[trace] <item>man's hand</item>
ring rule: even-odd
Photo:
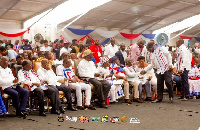
[[[180,76],[180,74],[176,73],[175,74],[176,76]]]
[[[142,75],[144,75],[146,72],[147,71],[143,70],[139,73]]]
[[[40,87],[40,84],[38,83],[32,83],[32,85],[34,85],[38,87]]]
[[[127,81],[127,78],[126,77],[122,78],[125,80],[123,81]]]
[[[94,75],[95,77],[99,77],[101,75],[99,73],[95,73]]]
[[[13,81],[13,83],[18,83],[18,79],[16,77]]]
[[[198,77],[194,76],[192,78],[193,80],[197,80],[195,79]]]
[[[143,79],[143,77],[139,77],[139,79]]]
[[[74,78],[69,80],[70,81],[73,83],[76,83],[76,81]]]
[[[182,70],[180,70],[179,69],[178,74],[182,74]]]
[[[148,76],[150,77],[146,80],[150,81],[152,78],[152,76]]]
[[[39,83],[42,85],[44,85],[44,82],[42,81]]]
[[[173,69],[172,65],[170,65],[168,66],[169,70],[170,71],[174,70]]]
[[[68,78],[64,78],[64,81],[68,81],[69,79]]]

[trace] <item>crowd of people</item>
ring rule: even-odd
[[[177,88],[177,93],[180,97],[181,101],[186,101],[190,98],[199,94],[198,82],[199,76],[199,70],[197,65],[198,61],[198,55],[197,50],[191,49],[184,45],[184,40],[179,38],[176,42],[176,49],[172,51],[165,46],[158,45],[154,40],[150,40],[145,46],[145,40],[141,39],[127,47],[123,43],[116,45],[115,38],[111,38],[109,43],[106,45],[100,45],[99,39],[95,39],[93,44],[92,41],[89,37],[84,45],[82,41],[77,42],[77,39],[73,39],[72,43],[66,40],[61,40],[57,39],[53,42],[49,42],[46,40],[33,44],[27,39],[22,40],[22,42],[16,40],[14,46],[10,40],[7,40],[0,41],[0,82],[1,92],[10,95],[12,103],[16,110],[16,115],[21,116],[27,116],[26,107],[28,98],[31,94],[37,97],[39,109],[39,116],[47,116],[44,112],[44,97],[46,96],[50,99],[51,107],[51,114],[65,113],[65,110],[59,97],[59,91],[63,92],[64,96],[67,100],[67,109],[72,111],[83,110],[87,108],[93,110],[97,108],[90,103],[95,98],[96,104],[101,108],[108,108],[107,103],[110,102],[117,102],[122,99],[123,99],[125,103],[132,104],[132,102],[144,103],[146,101],[150,101],[154,103],[162,102],[164,86],[166,86],[169,94],[169,102],[173,103],[173,89]],[[0,95],[0,113],[7,113],[1,96]],[[75,108],[72,102],[72,95],[74,89],[77,101]],[[36,71],[34,67],[34,61],[41,61],[41,66]],[[11,71],[17,66],[21,66],[21,69],[16,71]]]

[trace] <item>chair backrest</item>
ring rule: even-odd
[[[15,62],[10,62],[8,67],[10,68],[14,68],[12,67],[17,63]]]
[[[34,59],[33,62],[33,68],[37,73],[37,71],[41,66],[41,62],[43,58],[39,58],[39,59],[35,61]],[[52,70],[52,61],[49,61],[50,67]]]
[[[19,76],[18,75],[18,72],[21,68],[22,70],[22,65],[14,65],[13,67],[14,69],[15,77]]]
[[[75,59],[74,62],[74,72],[76,76],[79,76],[78,72],[78,68],[77,67],[79,63],[82,59],[80,57],[79,59]]]

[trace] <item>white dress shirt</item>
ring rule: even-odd
[[[13,85],[13,81],[15,78],[12,73],[11,69],[9,68],[5,68],[5,69],[0,66],[0,86],[1,86],[3,90]]]
[[[49,46],[47,47],[44,46],[40,48],[40,51],[47,51],[51,52],[52,48],[52,47]]]
[[[78,65],[77,67],[78,69],[78,73],[80,77],[94,78],[94,75],[97,71],[97,69],[93,61],[88,61],[84,59],[82,59]]]
[[[27,71],[28,74],[31,80],[27,79],[24,74],[22,70],[22,69],[18,71],[18,76],[19,82],[21,82],[27,84],[33,87],[31,89],[32,92],[36,87],[37,89],[37,86],[32,86],[32,82],[33,83],[37,83],[40,84],[41,81],[40,82],[40,78],[42,80],[43,79],[39,77],[39,78],[35,75],[33,74],[31,70]]]
[[[167,49],[167,48],[163,46],[159,46],[155,45],[154,47],[154,51],[151,56],[151,61],[152,61],[150,65],[147,65],[149,66],[145,68],[145,71],[151,70],[153,67],[157,69],[157,72],[155,73],[160,74],[158,73],[164,74],[164,72],[168,71],[168,66],[171,65],[172,65],[172,59],[171,55]]]
[[[63,72],[64,66],[62,64],[56,67],[56,72],[57,76],[63,76]]]
[[[53,71],[52,69],[48,70],[44,69],[45,68],[40,67],[37,72],[38,74],[43,80],[48,82],[48,85],[60,86],[62,84],[58,82],[58,80],[62,80],[64,78],[61,76],[56,76],[56,75]]]
[[[109,45],[105,47],[104,55],[106,55],[110,58],[114,56],[115,56],[115,54],[119,49],[120,48],[116,45],[112,46],[111,43]]]
[[[62,53],[67,52],[69,55],[72,49],[69,47],[67,48],[63,47],[60,51],[60,55],[61,57]]]
[[[127,53],[124,49],[124,51],[120,50],[123,56],[124,60],[127,58]]]
[[[188,50],[184,44],[183,44],[178,48],[177,53],[178,57],[177,55],[177,60],[176,64],[177,70],[182,70],[183,72],[184,68],[187,70],[191,70],[191,67],[192,55],[189,50]]]
[[[95,78],[98,80],[105,80],[107,75],[111,74],[110,73],[109,68],[104,68],[99,66],[97,69],[97,73],[101,74],[99,75],[101,76]],[[102,77],[103,76],[105,77]]]
[[[138,75],[140,74],[135,72],[137,71],[132,67],[130,67],[126,66],[125,68],[124,66],[125,73],[127,77],[128,82],[129,81],[132,81],[133,82],[138,80]]]
[[[141,56],[144,56],[145,58],[145,62],[150,63],[151,63],[151,53],[148,51],[147,50],[145,45],[142,51]]]

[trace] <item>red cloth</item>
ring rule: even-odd
[[[180,38],[183,39],[188,39],[190,40],[194,37],[185,36],[180,35]]]
[[[141,36],[141,33],[137,34],[133,34],[121,33],[123,32],[119,33],[124,37],[128,39],[134,39],[138,37],[140,34]]]
[[[88,35],[86,35],[78,40],[79,41],[77,42],[82,41],[86,38],[90,38],[91,39],[91,43],[95,44],[94,43],[94,39],[87,34]]]
[[[102,53],[102,49],[100,45],[96,46],[95,44],[92,45],[88,48],[93,52],[93,56],[95,59],[95,64],[100,62],[100,56],[98,56],[98,52],[100,52],[101,55]]]
[[[0,35],[2,35],[8,37],[18,37],[22,35],[26,32],[30,30],[28,29],[24,31],[18,33],[12,34],[5,33],[0,31]]]
[[[192,57],[192,59],[191,63],[192,67],[195,65],[195,61]]]

